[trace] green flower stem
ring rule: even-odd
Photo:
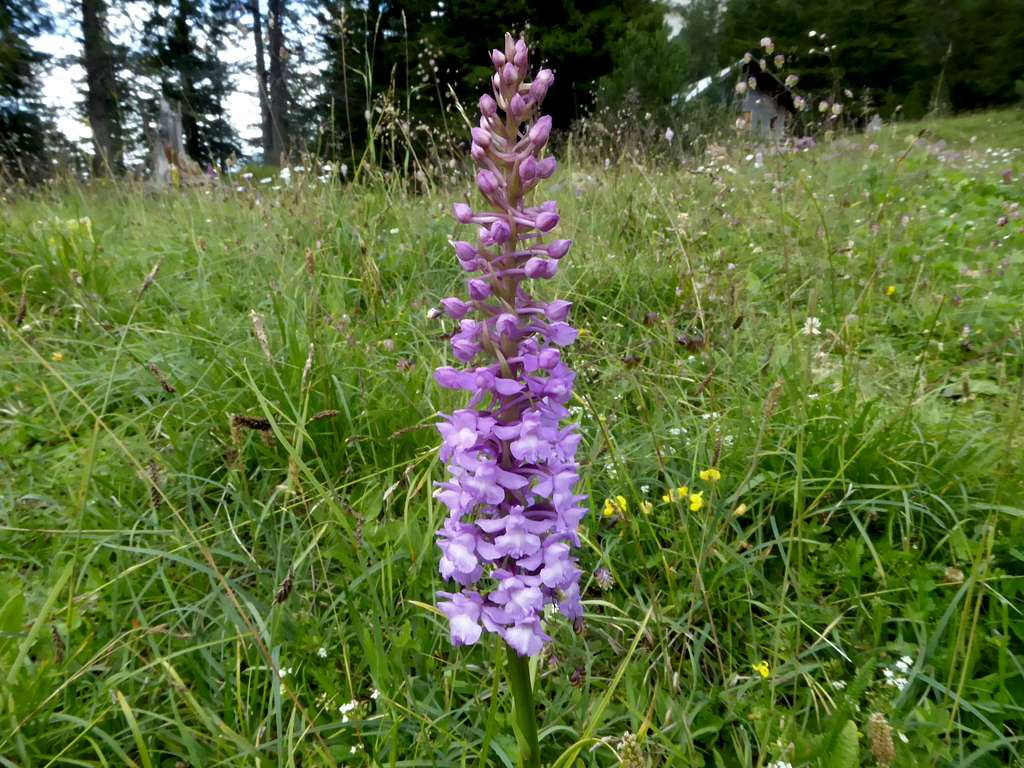
[[[514,715],[520,738],[521,750],[521,765],[525,768],[541,768],[536,717],[529,667],[529,658],[520,656],[510,647],[506,646],[508,661],[507,671],[514,702]]]

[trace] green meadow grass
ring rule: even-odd
[[[592,511],[582,525],[586,630],[579,636],[559,617],[547,623],[555,642],[534,667],[545,764],[618,766],[627,730],[650,766],[884,766],[890,737],[896,766],[1024,765],[1024,439],[1021,434],[1024,225],[1012,205],[1024,202],[1024,132],[1018,111],[889,128],[758,163],[753,149],[731,144],[698,158],[609,164],[573,149],[549,186],[575,245],[558,278],[540,289],[572,300],[581,338],[573,349],[584,483]],[[433,421],[461,399],[434,386],[431,369],[449,360],[446,322],[427,313],[460,285],[448,204],[471,193],[469,183],[412,194],[395,180],[324,184],[299,178],[290,185],[151,193],[132,186],[57,187],[4,202],[0,239],[0,766],[515,766],[517,752],[500,649],[492,642],[454,650],[432,601],[440,582],[433,533],[445,516],[430,490],[441,477]],[[670,487],[703,492],[703,509],[661,500]],[[604,499],[622,495],[629,510],[605,517]]]

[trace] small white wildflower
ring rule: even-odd
[[[344,715],[354,710],[358,707],[358,701],[354,699],[344,704],[340,705],[339,712]]]
[[[326,648],[321,646],[317,652],[318,657],[322,659],[326,659],[328,655]]]
[[[831,686],[836,690],[844,690],[847,686],[847,681],[843,680],[835,680],[831,682]]]
[[[273,181],[273,177],[269,176],[263,178],[258,182],[262,185],[265,185],[270,183]]]
[[[767,768],[793,768],[792,764],[786,761],[780,760],[768,764]]]
[[[761,47],[770,55],[774,50],[774,44],[771,38],[766,36],[760,40]]]
[[[842,114],[843,110],[843,105],[839,103],[832,104],[831,111],[834,116],[838,116]]]
[[[373,700],[378,700],[381,694],[379,690],[373,687],[370,697]]]
[[[644,484],[640,486],[640,488],[641,492],[646,495],[650,493],[650,486],[646,484]]]
[[[672,142],[675,134],[671,127],[666,129],[664,136],[665,140],[670,144]]]
[[[821,334],[821,322],[819,318],[811,316],[811,317],[806,318],[802,331],[803,335],[808,336],[817,336]]]
[[[818,108],[819,112],[823,113],[829,111],[830,106],[827,100],[823,100],[819,103]]]
[[[389,230],[389,234],[394,235],[395,235],[399,234],[400,230],[399,228],[392,228]]]
[[[790,88],[796,86],[799,80],[798,76],[794,74],[789,74],[785,79],[785,85]]]

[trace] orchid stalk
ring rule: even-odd
[[[586,511],[576,488],[579,478],[575,454],[581,436],[576,425],[566,423],[575,374],[563,362],[560,350],[574,341],[578,333],[566,322],[571,303],[562,300],[538,301],[527,293],[528,280],[553,278],[572,241],[548,238],[560,220],[555,201],[527,205],[537,185],[555,172],[556,160],[543,154],[551,129],[551,117],[540,115],[540,106],[555,77],[549,69],[542,69],[528,82],[528,50],[525,42],[506,35],[504,50],[492,50],[492,93],[479,98],[480,122],[472,131],[472,156],[479,169],[475,182],[486,203],[476,209],[461,201],[452,207],[457,223],[477,225],[477,242],[454,242],[456,259],[468,274],[467,298],[451,297],[442,300],[443,311],[460,325],[451,338],[452,353],[463,367],[440,366],[434,374],[439,386],[471,393],[466,407],[444,416],[438,426],[447,476],[434,493],[450,512],[438,534],[441,576],[458,584],[458,592],[438,592],[438,608],[448,617],[452,644],[459,646],[477,643],[484,632],[497,634],[509,648],[509,670],[520,730],[528,751],[527,765],[539,764],[527,658],[538,654],[550,639],[542,625],[546,606],[554,606],[578,627],[582,622],[577,561],[571,551],[579,546],[578,525]]]

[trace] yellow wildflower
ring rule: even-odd
[[[625,514],[628,510],[628,503],[624,496],[619,495],[605,500],[603,510],[603,516],[609,517],[615,514]]]
[[[748,508],[745,503],[741,503],[733,510],[733,515],[738,517],[741,516],[747,512]]]
[[[885,293],[887,297],[891,297],[895,295],[897,291],[896,285],[889,285],[886,289]]]
[[[57,351],[51,354],[51,360],[55,362],[61,362],[64,358],[64,353]]]
[[[721,472],[716,468],[710,468],[700,472],[699,476],[702,481],[709,482],[716,482],[721,479]]]
[[[704,506],[703,491],[695,493],[689,495],[689,510],[695,512],[701,510]]]
[[[645,514],[650,515],[653,511],[653,503],[647,500],[642,500],[639,504],[640,511]]]
[[[753,670],[764,679],[767,679],[770,675],[770,670],[768,662],[762,659],[759,663],[752,665]]]
[[[685,499],[688,492],[688,486],[680,486],[675,489],[669,489],[666,494],[663,494],[662,499],[663,503],[668,503]]]

